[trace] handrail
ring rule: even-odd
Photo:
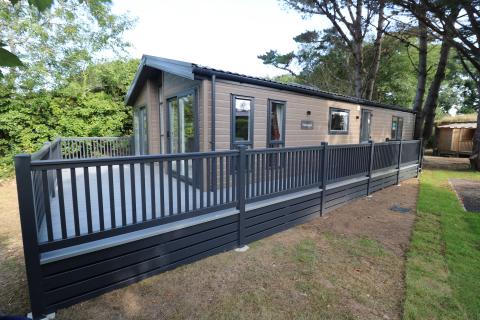
[[[171,211],[154,218],[157,222],[178,219],[238,203],[235,194],[244,195],[238,188],[244,191],[245,202],[249,203],[317,186],[321,188],[327,183],[334,183],[348,179],[365,177],[371,179],[372,173],[394,169],[399,171],[402,165],[419,162],[420,141],[395,141],[380,143],[341,145],[323,145],[299,147],[228,150],[174,154],[136,155],[65,159],[59,156],[60,146],[64,138],[57,138],[51,143],[47,143],[32,156],[27,169],[31,174],[34,193],[34,205],[39,231],[42,223],[52,226],[50,221],[45,222],[45,218],[51,219],[50,201],[54,201],[56,212],[75,209],[69,214],[78,217],[79,205],[84,206],[82,215],[106,216],[114,221],[116,212],[121,209],[123,215],[127,214],[125,203],[136,203],[141,200],[142,206],[128,209],[142,210],[143,217],[141,221],[131,218],[130,224],[135,225],[149,221],[145,214],[145,206],[152,208],[161,204],[158,212]],[[124,215],[121,225],[101,226],[100,231],[125,228],[129,226]],[[61,238],[52,235],[52,229],[47,242],[71,239],[72,233],[62,233]],[[84,228],[80,231],[77,220],[74,237],[83,236]],[[99,232],[90,227],[87,234],[92,235]],[[65,205],[66,197],[74,204]],[[110,205],[103,208],[104,201]],[[94,214],[91,210],[100,210]],[[96,203],[90,207],[92,201]]]

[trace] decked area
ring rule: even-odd
[[[350,145],[323,145],[298,148],[241,149],[212,152],[137,156],[131,155],[130,139],[96,138],[79,140],[62,138],[46,145],[34,155],[17,155],[16,162],[18,191],[28,280],[33,313],[37,317],[171,268],[226,250],[235,248],[280,231],[319,215],[323,215],[353,199],[364,196],[408,178],[417,176],[421,162],[421,141],[396,141]]]

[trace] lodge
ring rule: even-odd
[[[349,144],[364,143],[370,141],[381,142],[387,140],[412,139],[415,117],[411,110],[396,106],[326,92],[313,87],[296,84],[287,84],[206,67],[192,63],[144,55],[126,98],[127,105],[134,107],[134,133],[136,145],[136,154],[149,154],[227,150],[242,145],[252,148],[290,147],[318,145],[322,142],[333,144]]]

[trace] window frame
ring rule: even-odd
[[[328,127],[328,131],[329,135],[347,135],[349,134],[350,116],[350,110],[348,109],[339,108],[335,107],[330,107],[329,110]],[[332,121],[332,113],[334,112],[346,112],[348,116],[347,117],[347,126],[346,130],[333,130],[331,129]]]
[[[132,124],[134,135],[134,143],[137,144],[137,140],[136,133],[137,129],[135,126],[135,117],[138,117],[138,131],[139,135],[138,140],[139,138],[138,145],[138,155],[145,155],[149,154],[149,144],[150,140],[149,133],[149,112],[146,104],[142,104],[134,107],[133,122],[133,126]],[[145,141],[140,141],[141,131],[145,134]],[[145,117],[144,122],[140,120],[139,113],[143,113],[144,117]],[[135,146],[135,154],[137,154],[137,150]]]
[[[231,94],[231,127],[230,125],[231,147],[232,149],[239,146],[243,145],[249,147],[253,147],[254,137],[254,118],[255,102],[255,98],[251,96],[247,96],[234,94]],[[249,139],[245,141],[246,140],[240,141],[236,141],[235,136],[236,138],[236,124],[235,126],[236,114],[235,103],[237,99],[244,100],[249,100],[251,104],[250,107],[248,125],[248,133]]]
[[[393,115],[392,117],[390,138],[392,139],[390,140],[400,141],[398,140],[403,140],[403,129],[404,117]],[[395,121],[396,120],[397,122],[397,127],[395,131],[395,138],[393,135],[393,124]],[[402,126],[400,132],[401,134],[399,138],[398,139],[399,125],[401,119],[401,121]]]
[[[268,99],[267,108],[267,132],[266,130],[267,139],[266,144],[267,142],[267,147],[284,147],[285,145],[286,122],[286,116],[287,102],[283,100],[272,99]],[[272,140],[271,137],[271,128],[272,130],[271,119],[272,107],[273,103],[283,104],[283,115],[282,122],[281,135],[282,139],[278,140]]]

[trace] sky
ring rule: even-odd
[[[138,58],[145,54],[186,61],[225,70],[254,76],[271,77],[286,73],[271,66],[264,65],[257,56],[273,48],[284,53],[297,49],[293,37],[306,30],[323,29],[330,26],[324,19],[317,17],[305,19],[298,13],[287,8],[278,0],[134,0],[114,0],[112,9],[115,14],[127,13],[138,19],[134,28],[125,34],[126,39],[132,43],[131,56]]]

